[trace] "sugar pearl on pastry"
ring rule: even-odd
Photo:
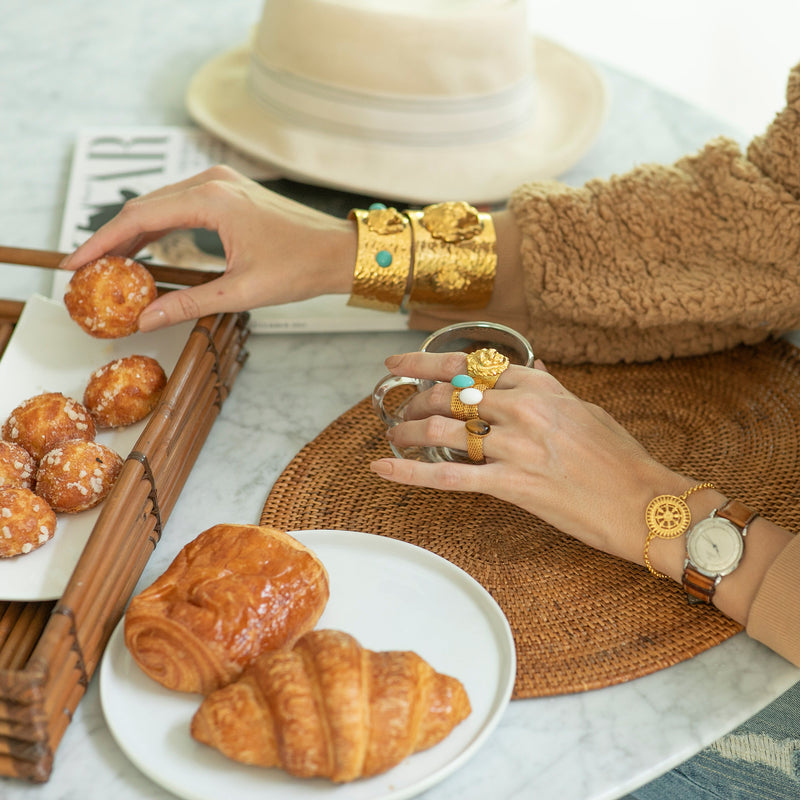
[[[138,319],[143,309],[157,298],[157,288],[151,273],[141,264],[131,259],[117,256],[106,256],[84,265],[74,272],[64,296],[64,303],[71,317],[89,334],[98,338],[118,338],[130,335],[138,330]]]
[[[27,399],[13,410],[4,424],[2,430],[3,439],[21,446],[38,462],[45,453],[62,442],[72,439],[94,440],[96,432],[95,424],[90,414],[82,404],[58,392],[46,392]]]
[[[0,488],[0,558],[4,558],[22,555],[31,552],[45,543],[54,535],[56,527],[56,515],[45,500],[25,488]]]
[[[111,449],[96,442],[73,440],[64,443],[50,451],[42,458],[36,477],[36,492],[47,501],[56,512],[74,513],[94,507],[105,498],[113,486],[122,468],[123,462],[121,457]]]
[[[31,455],[21,445],[5,441],[0,441],[0,488],[23,488],[32,489],[36,469],[36,465]]]
[[[133,424],[146,417],[157,405],[167,381],[164,371],[155,359],[142,355],[131,355],[111,362],[97,369],[90,377],[83,396],[83,401],[99,428],[115,428]]]

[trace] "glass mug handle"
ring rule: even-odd
[[[414,386],[418,386],[420,382],[417,378],[403,376],[387,375],[375,387],[372,394],[372,402],[374,408],[387,428],[391,427],[402,421],[400,413],[408,401],[401,403],[394,415],[384,407],[384,402],[387,395],[390,391],[396,388],[409,385]]]

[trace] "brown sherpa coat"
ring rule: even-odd
[[[522,234],[522,257],[528,316],[526,332],[541,358],[562,363],[640,361],[716,351],[742,343],[751,344],[800,326],[800,63],[789,74],[786,105],[763,135],[752,140],[744,157],[736,143],[723,137],[710,141],[698,154],[684,157],[671,166],[646,165],[607,180],[593,180],[576,189],[551,181],[526,184],[516,190],[509,205]],[[430,326],[435,314],[412,318],[412,327]],[[446,314],[442,324],[453,320]]]

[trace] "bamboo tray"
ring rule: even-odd
[[[129,455],[113,490],[105,500],[98,519],[62,596],[57,601],[35,602],[0,601],[0,775],[44,782],[50,778],[55,752],[99,662],[109,638],[157,542],[197,456],[247,356],[248,314],[211,315],[197,322],[170,377],[161,400]],[[5,348],[24,304],[0,299],[0,355]]]

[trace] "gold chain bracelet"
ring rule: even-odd
[[[651,574],[660,578],[667,578],[671,577],[654,569],[649,559],[649,549],[652,541],[655,537],[666,539],[676,538],[684,534],[689,528],[691,524],[691,512],[685,500],[693,493],[703,489],[711,489],[716,488],[712,482],[702,482],[688,489],[679,496],[669,495],[660,495],[652,499],[645,510],[645,519],[648,531],[644,546],[643,557],[645,565]]]

